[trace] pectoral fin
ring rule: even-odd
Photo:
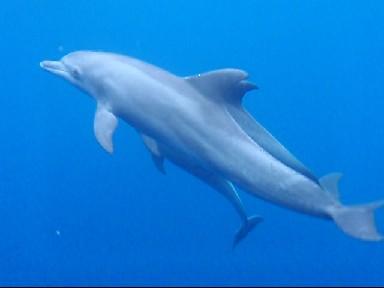
[[[117,119],[114,114],[109,111],[102,105],[98,104],[94,120],[94,132],[97,140],[102,147],[109,153],[113,153],[113,142],[112,140],[113,134],[117,126]]]
[[[145,145],[150,152],[151,154],[152,159],[157,169],[163,174],[165,174],[164,161],[164,157],[161,152],[158,143],[152,138],[144,134],[141,134],[141,136]]]

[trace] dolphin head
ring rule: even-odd
[[[73,84],[77,86],[82,86],[83,78],[84,78],[81,71],[82,58],[77,55],[68,54],[58,61],[48,61],[48,60],[40,62],[40,67],[47,71],[59,76],[67,80]]]
[[[99,75],[102,70],[102,61],[99,61],[100,56],[97,53],[85,51],[79,51],[68,54],[63,57],[58,61],[48,61],[48,60],[40,62],[40,67],[47,71],[63,78],[79,88],[84,91],[90,93],[88,94],[94,95],[97,87],[98,79],[100,79]],[[103,83],[99,83],[100,85]]]

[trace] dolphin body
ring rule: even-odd
[[[106,52],[78,51],[65,56],[59,61],[41,61],[40,66],[44,69],[65,79],[96,99],[97,105],[94,121],[94,132],[97,140],[106,151],[113,153],[113,135],[119,118],[131,125],[141,134],[144,142],[151,154],[155,165],[160,172],[165,173],[163,161],[167,159],[200,179],[224,195],[236,209],[242,221],[242,226],[235,236],[234,245],[244,238],[251,229],[263,219],[259,216],[248,217],[234,185],[260,198],[299,212],[333,220],[346,234],[362,240],[377,241],[384,239],[375,228],[374,210],[384,205],[384,200],[363,205],[349,206],[342,205],[338,197],[338,184],[341,174],[333,173],[318,179],[268,132],[246,112],[242,105],[242,99],[246,92],[258,88],[247,80],[247,72],[236,69],[227,69],[217,70],[189,77],[179,77],[153,65],[125,56]]]

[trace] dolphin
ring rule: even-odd
[[[45,70],[63,78],[82,90],[96,100],[97,106],[94,121],[94,133],[99,144],[109,153],[113,153],[113,136],[119,118],[136,129],[141,136],[152,157],[155,166],[161,173],[165,173],[164,160],[170,161],[206,183],[226,197],[236,210],[242,221],[242,225],[235,236],[233,246],[239,243],[263,218],[259,216],[247,216],[244,206],[235,188],[240,188],[259,198],[304,214],[333,220],[340,229],[347,234],[358,239],[370,241],[378,241],[384,239],[375,226],[374,211],[384,205],[384,201],[376,201],[368,204],[351,206],[343,205],[339,199],[338,184],[341,174],[334,173],[318,178],[298,160],[246,111],[242,104],[242,99],[247,92],[256,89],[256,85],[248,81],[248,74],[243,70],[227,68],[186,77],[179,77],[165,70],[137,59],[113,53],[89,51],[76,51],[65,56],[59,61],[41,61],[40,66]]]

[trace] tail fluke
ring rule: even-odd
[[[379,233],[376,227],[375,222],[374,213],[377,208],[384,206],[384,201],[377,201],[369,204],[354,206],[343,206],[335,210],[332,214],[334,220],[341,230],[342,230],[347,234],[351,236],[362,240],[371,241],[377,241],[384,240],[384,236]]]
[[[242,225],[235,235],[235,236],[233,244],[233,248],[235,248],[240,241],[244,239],[251,230],[259,223],[263,220],[263,218],[259,216],[252,216],[247,218],[246,219]]]

